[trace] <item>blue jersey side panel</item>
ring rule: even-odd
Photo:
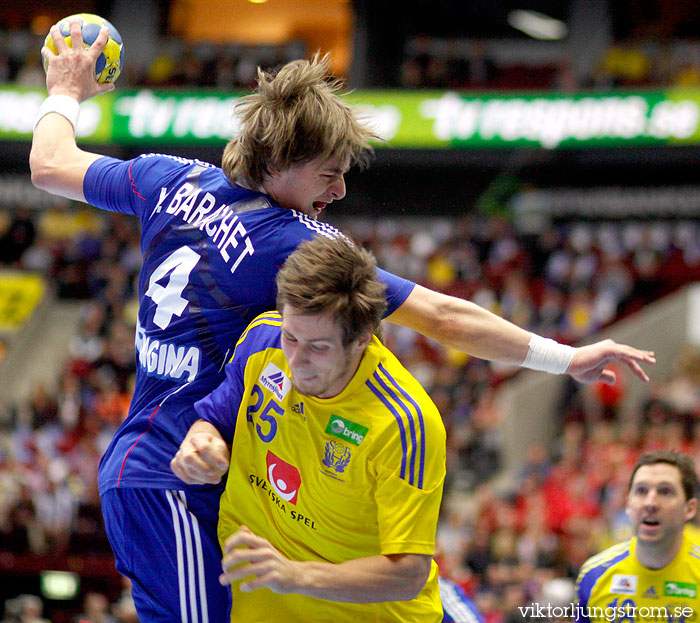
[[[265,194],[230,184],[220,168],[194,160],[148,153],[127,162],[104,156],[90,165],[84,181],[85,200],[99,208],[137,215],[142,224],[141,245],[144,260],[139,282],[139,310],[136,337],[137,372],[134,395],[128,417],[118,431],[101,462],[99,480],[101,492],[115,486],[158,487],[182,487],[182,482],[171,473],[169,464],[196,415],[193,405],[224,381],[224,363],[230,359],[234,345],[249,322],[259,314],[275,308],[275,274],[300,242],[316,235],[340,236],[335,228],[313,220],[297,212],[279,207]],[[381,270],[380,278],[387,283],[388,315],[401,305],[415,284]]]

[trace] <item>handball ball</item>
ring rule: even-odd
[[[94,14],[82,13],[64,18],[58,22],[59,29],[67,43],[68,47],[72,47],[70,31],[70,18],[77,18],[81,26],[84,47],[89,47],[94,43],[103,25],[109,28],[109,38],[101,55],[97,58],[95,70],[97,83],[113,83],[121,73],[123,62],[123,44],[121,36],[114,26],[107,20]],[[50,32],[46,37],[44,44],[55,54],[59,54]],[[44,59],[44,70],[48,69],[48,61]]]

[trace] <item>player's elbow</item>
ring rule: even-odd
[[[53,163],[51,159],[41,155],[32,150],[30,154],[29,163],[30,167],[32,184],[37,188],[43,190],[50,191],[53,181],[57,175],[58,167]]]
[[[418,597],[425,585],[427,580],[427,576],[421,579],[417,579],[412,582],[410,586],[406,586],[401,601],[410,601]]]
[[[422,591],[429,577],[431,570],[432,557],[423,555],[411,554],[403,556],[399,563],[403,568],[403,580],[400,592],[400,596],[396,601],[407,601],[415,599]]]
[[[32,184],[39,189],[74,200],[84,201],[83,188],[84,176],[90,161],[86,161],[79,158],[81,152],[73,152],[68,150],[39,148],[32,147],[29,160]]]

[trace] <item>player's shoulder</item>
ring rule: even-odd
[[[695,524],[691,523],[686,523],[684,530],[684,535],[688,542],[695,545],[697,549],[700,548],[700,527]]]
[[[277,257],[276,264],[281,265],[285,262],[287,257],[297,249],[300,244],[317,236],[322,236],[332,239],[345,238],[343,234],[332,225],[313,219],[294,209],[281,208],[268,216],[274,219],[275,235],[271,240]]]
[[[696,577],[700,577],[700,530],[697,525],[689,523],[685,525],[681,552],[685,563]]]
[[[199,172],[206,171],[214,172],[220,169],[214,165],[197,159],[192,159],[174,155],[158,153],[144,153],[127,162],[129,169],[129,174],[133,184],[145,180],[161,180],[165,183],[171,183],[181,175],[186,177],[195,167]]]
[[[281,316],[276,310],[259,314],[246,328],[239,339],[236,348],[236,358],[248,357],[256,352],[272,347],[278,348],[280,344],[280,340],[282,320]]]
[[[436,443],[445,435],[444,422],[435,404],[418,381],[397,359],[390,350],[375,338],[369,348],[375,359],[375,364],[364,383],[369,396],[373,401],[373,408],[378,417],[383,417],[394,431],[403,437],[405,430],[420,431],[420,438],[424,434],[431,439],[431,443]]]
[[[331,225],[322,221],[318,221],[294,209],[286,210],[288,222],[296,226],[299,230],[307,232],[309,237],[320,235],[335,239],[344,236],[338,229]]]
[[[375,369],[367,383],[370,387],[377,387],[390,395],[397,395],[426,412],[431,417],[436,416],[441,420],[434,403],[420,383],[386,346],[375,340],[371,346],[377,355],[377,363]]]
[[[588,559],[582,566],[579,572],[577,583],[577,587],[581,587],[582,589],[589,588],[603,575],[629,558],[631,553],[631,540],[627,540],[616,544],[597,554]]]
[[[138,156],[135,160],[143,162],[156,164],[157,163],[174,168],[185,166],[192,166],[194,165],[209,169],[218,169],[216,165],[197,159],[192,159],[175,155],[166,154],[152,152],[154,153],[145,153]]]

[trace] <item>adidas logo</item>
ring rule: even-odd
[[[645,598],[649,598],[658,599],[658,594],[656,591],[654,586],[650,586],[643,594],[642,597]]]
[[[302,402],[298,402],[300,403],[295,404],[291,407],[291,411],[298,414],[303,415],[304,415],[304,403]]]

